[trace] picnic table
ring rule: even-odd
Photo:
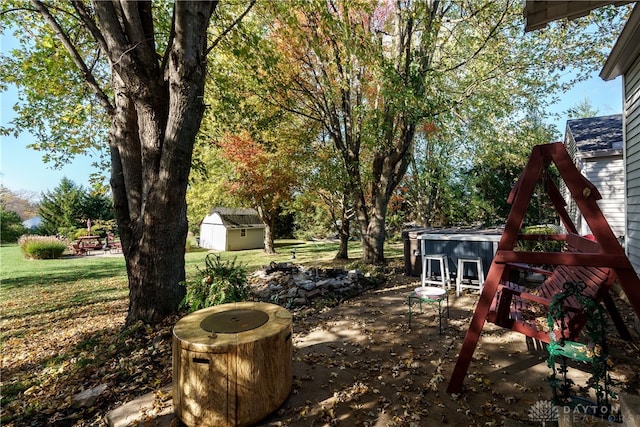
[[[81,236],[70,246],[76,255],[83,255],[87,253],[92,250],[100,250],[105,249],[106,245],[103,241],[103,237],[99,236]]]

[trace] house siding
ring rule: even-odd
[[[623,185],[624,179],[624,162],[621,156],[584,160],[582,163],[582,172],[598,189],[602,197],[598,204],[614,233],[618,237],[624,236],[625,232],[624,191]],[[582,221],[582,228],[580,231],[584,234],[590,233],[586,221]]]
[[[622,151],[623,136],[622,115],[605,116],[567,120],[564,144],[566,149],[579,171],[591,182],[596,186],[602,197],[598,202],[600,208],[617,238],[625,235],[624,163]],[[591,234],[591,230],[564,182],[560,180],[560,189],[565,199],[567,211],[577,230],[582,235]]]
[[[627,255],[637,272],[640,272],[640,215],[636,214],[640,212],[640,55],[624,75],[624,89],[625,141],[627,176],[626,186],[628,211],[626,229],[626,241]]]
[[[566,137],[565,138],[565,146],[567,150],[568,153],[572,159],[576,159],[577,149],[577,145],[571,133],[570,128],[567,123],[565,133]]]
[[[567,211],[576,228],[580,230],[582,226],[581,223],[581,217],[575,201],[569,192],[564,180],[560,180],[560,185],[559,189],[564,196]],[[569,155],[574,161],[579,170],[582,170],[580,162],[576,159],[577,149],[576,143],[571,133],[570,128],[567,123],[565,134],[565,139],[564,144]]]
[[[200,246],[204,248],[223,251],[227,249],[227,231],[219,215],[217,214],[213,214],[206,217],[200,228]]]

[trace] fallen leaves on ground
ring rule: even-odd
[[[510,365],[528,358],[523,337],[489,325],[485,328],[466,380],[464,393],[451,395],[445,392],[478,295],[469,294],[451,301],[451,318],[444,321],[444,333],[439,336],[437,317],[432,307],[425,306],[423,313],[417,313],[411,330],[407,324],[407,296],[417,279],[394,274],[382,286],[336,306],[307,307],[294,311],[294,384],[289,400],[271,416],[262,422],[263,426],[359,426],[494,425],[529,422],[527,409],[536,402],[550,397],[543,360],[543,372],[517,371]],[[124,328],[128,300],[123,298],[59,311],[43,312],[29,318],[2,318],[2,425],[15,427],[48,425],[84,427],[104,426],[107,412],[148,392],[160,393],[148,417],[169,404],[171,397],[158,391],[171,381],[171,331],[179,316],[172,317],[153,327],[140,323]],[[612,375],[623,383],[625,390],[636,393],[639,386],[638,367],[638,346],[611,337],[610,342],[618,358]],[[79,392],[95,389],[103,385],[107,387],[91,406],[74,407],[73,399]]]
[[[179,317],[169,317],[162,323],[152,327],[140,323],[124,328],[127,306],[127,301],[123,299],[98,303],[66,310],[40,314],[34,318],[3,319],[2,329],[5,337],[2,352],[2,425],[8,426],[54,425],[59,426],[106,426],[104,417],[109,409],[161,387],[171,381],[171,329]],[[74,406],[73,398],[79,393],[104,385],[105,391],[89,406]]]

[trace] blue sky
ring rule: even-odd
[[[26,147],[35,140],[32,135],[25,133],[16,138],[12,136],[0,136],[0,182],[6,187],[13,191],[25,191],[39,194],[44,191],[52,190],[58,185],[63,177],[67,177],[77,184],[89,187],[89,175],[94,171],[91,166],[93,159],[86,157],[78,157],[71,163],[60,169],[55,169],[42,161],[42,153]],[[561,95],[561,101],[554,105],[550,112],[560,114],[560,119],[555,122],[559,132],[558,137],[563,134],[566,120],[566,111],[587,98],[600,115],[618,114],[622,112],[622,86],[620,78],[609,82],[604,82],[596,72],[591,78],[578,84],[568,93]],[[8,91],[0,93],[0,125],[5,127],[15,116],[12,108],[17,99],[17,91],[11,87]],[[0,50],[3,54],[12,48],[13,39],[0,34]]]
[[[585,99],[589,101],[593,108],[598,111],[598,115],[602,116],[622,113],[623,106],[622,95],[622,77],[606,82],[599,77],[599,71],[596,71],[589,79],[577,84],[568,92],[560,95],[560,101],[552,106],[549,112],[560,114],[560,119],[553,122],[559,129],[563,137],[567,118],[567,109],[574,107]]]
[[[79,157],[61,169],[54,169],[51,164],[45,164],[42,159],[43,153],[26,147],[35,141],[34,137],[27,133],[23,133],[17,139],[13,136],[0,136],[0,183],[13,191],[25,191],[39,195],[41,192],[54,189],[65,176],[85,188],[90,188],[89,176],[94,170],[91,166],[94,160],[88,157]],[[13,88],[0,94],[0,125],[5,126],[15,115],[12,108],[17,98],[16,90]]]
[[[54,189],[65,176],[80,185],[89,188],[89,176],[94,171],[91,165],[95,160],[88,157],[79,157],[71,163],[60,169],[55,169],[50,165],[44,163],[42,159],[43,153],[26,147],[35,141],[35,137],[27,133],[22,133],[17,139],[13,136],[0,136],[0,183],[13,191],[26,191],[39,195],[41,192]],[[6,91],[0,93],[0,126],[6,126],[15,116],[13,109],[18,97],[16,87],[11,87]],[[5,54],[15,47],[15,40],[10,32],[0,35],[0,53]]]

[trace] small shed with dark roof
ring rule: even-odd
[[[614,232],[617,237],[624,236],[625,215],[624,200],[624,182],[623,133],[622,114],[568,120],[567,123],[564,143],[568,152],[583,175],[589,179],[600,191],[602,198],[598,203]],[[580,234],[590,234],[591,232],[582,217],[575,203],[571,198],[567,196],[568,209]]]
[[[200,226],[200,238],[199,245],[204,248],[225,251],[229,251],[264,248],[264,243],[265,227],[260,218],[256,210],[252,209],[238,208],[226,208],[218,207],[212,209],[209,215],[204,218]]]

